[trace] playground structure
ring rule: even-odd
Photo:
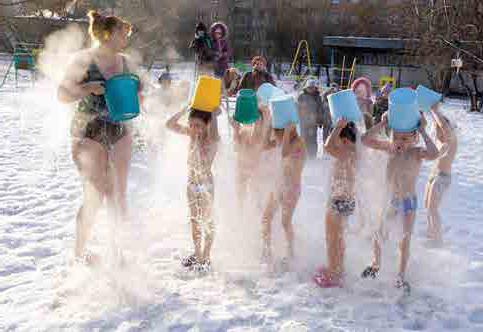
[[[291,68],[288,74],[289,78],[294,74],[295,68],[298,64],[299,68],[298,73],[295,77],[296,81],[300,81],[312,74],[312,63],[310,49],[308,42],[305,40],[301,40],[298,45],[297,49],[292,62]],[[303,63],[302,63],[304,56],[307,60],[307,65],[308,69],[306,73],[302,74],[302,67]],[[304,46],[305,48],[305,53],[302,52]]]
[[[34,83],[37,75],[36,60],[41,48],[41,44],[27,43],[19,43],[15,46],[13,56],[8,66],[6,71],[0,79],[0,88],[2,88],[6,83],[10,74],[11,74],[13,70],[15,82],[15,87],[18,87],[19,77],[19,70],[27,71],[31,73],[32,82]]]
[[[15,87],[19,87],[23,81],[30,80],[29,76],[35,80],[38,72],[38,66],[37,62],[38,56],[43,46],[43,41],[46,36],[53,32],[63,28],[70,24],[75,24],[85,29],[87,22],[79,20],[61,20],[53,18],[30,16],[4,16],[0,18],[0,47],[2,54],[3,65],[0,69],[0,88],[3,88],[9,82],[15,81]]]
[[[332,81],[338,83],[340,89],[349,89],[352,83],[355,78],[355,72],[357,60],[354,56],[351,67],[346,67],[346,56],[343,56],[342,65],[341,67],[332,67],[333,77]]]

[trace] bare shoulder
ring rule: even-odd
[[[131,55],[123,53],[119,54],[125,63],[129,72],[136,72],[139,70],[140,66],[140,61],[136,58]]]
[[[89,66],[94,60],[93,51],[89,49],[85,50],[82,50],[74,54],[70,57],[64,79],[75,81],[81,81],[89,67]]]

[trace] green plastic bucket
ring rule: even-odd
[[[234,118],[237,122],[244,124],[252,124],[256,122],[260,117],[260,113],[258,109],[258,105],[257,96],[254,90],[248,89],[244,89],[239,92],[236,102],[236,106]]]

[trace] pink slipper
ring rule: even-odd
[[[317,272],[313,278],[313,280],[319,287],[324,288],[339,288],[343,287],[342,280],[342,278],[334,274],[331,274],[326,267],[320,267],[317,271]]]

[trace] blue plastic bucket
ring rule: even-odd
[[[417,99],[417,95],[414,90],[407,88],[399,88],[389,94],[389,113],[388,115],[389,127],[395,131],[400,132],[411,132],[415,130],[419,127],[421,116]]]
[[[140,80],[138,76],[133,74],[120,74],[114,76],[105,82],[105,97],[109,113],[109,119],[114,122],[120,122],[132,119],[138,116],[140,112],[140,104],[138,95],[140,84]]]
[[[257,91],[257,95],[259,102],[260,105],[268,106],[270,102],[270,99],[277,97],[282,96],[285,94],[283,90],[279,88],[276,87],[270,83],[264,83],[259,87]]]
[[[270,99],[270,105],[272,113],[272,127],[276,129],[284,129],[289,125],[293,123],[298,124],[299,120],[297,108],[297,105],[293,96],[287,95],[283,95]]]
[[[419,85],[416,90],[418,103],[421,110],[425,112],[429,112],[432,106],[433,106],[442,100],[442,94],[439,93],[423,86],[424,85]]]
[[[237,122],[244,124],[251,124],[256,122],[261,116],[258,107],[257,97],[254,90],[248,89],[244,89],[239,92],[236,102],[236,106],[234,118]]]
[[[352,89],[348,89],[335,93],[331,94],[327,97],[332,119],[336,122],[341,118],[345,118],[349,121],[358,122],[363,119],[362,113],[358,104],[356,96]]]

